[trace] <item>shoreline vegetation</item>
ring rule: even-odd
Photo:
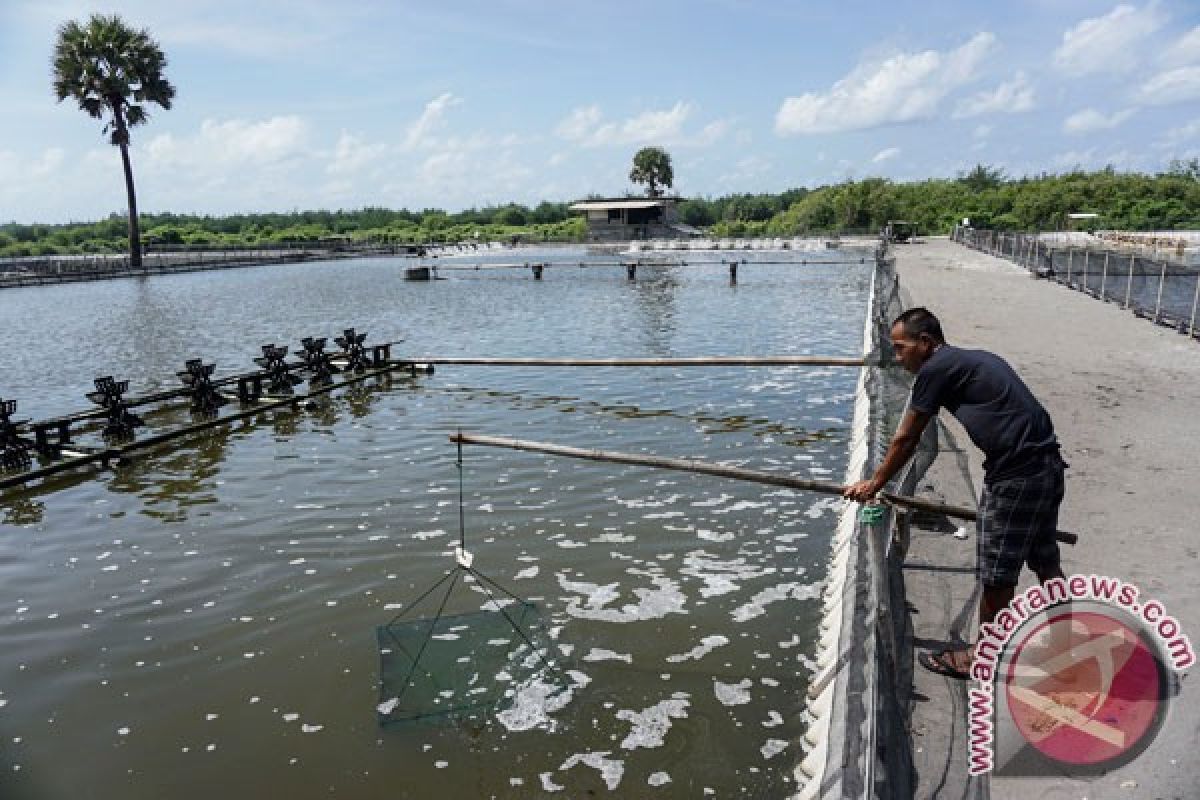
[[[1014,179],[982,164],[956,178],[903,182],[869,178],[809,189],[799,188],[778,193],[734,194],[713,198],[682,198],[678,206],[680,221],[716,237],[790,236],[879,231],[889,219],[916,221],[922,234],[946,234],[965,216],[978,228],[1037,231],[1066,229],[1068,212],[1097,212],[1090,228],[1106,230],[1200,230],[1200,160],[1173,161],[1165,171],[1155,174],[1117,172],[1111,168]],[[523,243],[584,241],[586,228],[582,217],[570,213],[566,202],[543,202],[533,207],[513,203],[453,212],[436,209],[414,211],[367,207],[359,210],[241,213],[220,216],[164,213],[138,215],[146,246],[239,247],[345,239],[355,243],[412,244],[518,240]],[[0,257],[127,253],[127,215],[115,213],[96,222],[53,224],[0,224]]]

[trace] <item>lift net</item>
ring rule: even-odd
[[[427,720],[455,721],[489,716],[510,706],[519,688],[537,680],[561,690],[567,688],[559,672],[547,659],[551,645],[544,631],[537,605],[516,597],[474,569],[458,567],[391,622],[376,628],[381,657],[379,719],[381,725]],[[480,611],[445,615],[446,604],[461,578],[463,584],[472,583],[490,597]],[[415,618],[418,607],[432,604],[438,588],[448,583],[434,617]],[[492,588],[505,595],[498,598]]]

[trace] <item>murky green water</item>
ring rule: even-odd
[[[656,454],[693,456],[838,480],[845,469],[855,371],[847,369],[530,369],[445,367],[435,375],[340,393],[314,413],[278,414],[147,455],[118,471],[91,473],[0,498],[0,793],[7,798],[413,797],[620,797],[777,796],[786,793],[800,749],[801,711],[835,504],[831,499],[701,477],[471,448],[466,449],[466,536],[481,571],[539,605],[571,688],[546,704],[521,691],[516,705],[484,726],[428,722],[379,727],[379,658],[374,632],[450,568],[458,531],[457,474],[447,434],[457,429]],[[634,283],[617,267],[551,267],[539,283],[522,271],[448,272],[449,281],[404,283],[400,259],[258,268],[1,292],[0,315],[7,345],[0,363],[0,396],[19,399],[19,418],[81,409],[93,376],[112,373],[140,391],[169,386],[187,358],[216,360],[218,375],[248,369],[263,342],[288,343],[355,325],[374,341],[406,338],[400,353],[507,356],[657,356],[723,354],[859,354],[868,264],[743,265],[734,288],[721,264],[641,268]],[[588,258],[578,250],[494,254],[500,261]],[[485,598],[468,588],[453,595],[446,612],[476,612]],[[188,421],[186,409],[150,416],[154,428]]]

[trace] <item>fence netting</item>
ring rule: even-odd
[[[1115,249],[1104,246],[1101,240],[1080,245],[1069,239],[1062,241],[1036,234],[982,230],[958,226],[951,238],[968,247],[1013,261],[1039,276],[1129,310],[1139,316],[1196,337],[1200,301],[1200,264],[1190,263],[1182,257],[1170,258],[1149,255],[1125,248]]]

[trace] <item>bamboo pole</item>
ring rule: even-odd
[[[827,494],[841,495],[846,487],[835,482],[800,478],[789,475],[722,465],[697,459],[684,459],[579,448],[534,441],[484,435],[459,433],[450,436],[451,442],[512,449],[603,462],[642,466],[688,472]],[[967,520],[977,520],[977,512],[973,509],[948,505],[929,500],[883,492],[881,496],[890,503],[905,506],[912,509]],[[1074,545],[1078,538],[1076,534],[1058,531],[1055,538]]]
[[[402,361],[394,360],[390,363],[402,366],[417,364],[475,366],[583,367],[687,367],[710,366],[820,366],[861,367],[871,365],[862,357],[795,356],[725,356],[670,358],[623,358],[601,359],[539,358],[488,358],[423,356],[407,358]]]

